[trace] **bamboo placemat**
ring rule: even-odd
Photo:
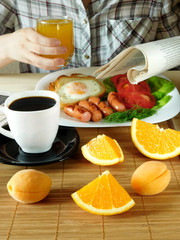
[[[0,164],[0,240],[55,240],[68,239],[79,240],[83,239],[112,240],[180,240],[180,158],[178,157],[164,161],[167,165],[171,172],[172,178],[170,183],[164,192],[153,196],[141,196],[135,193],[131,187],[130,182],[132,174],[137,167],[144,162],[150,159],[142,155],[134,146],[131,140],[130,133],[130,127],[123,127],[119,128],[104,128],[94,129],[78,128],[77,130],[80,136],[80,144],[76,153],[71,157],[63,162],[54,163],[49,165],[37,166],[32,168],[45,172],[52,178],[52,187],[48,196],[40,202],[33,204],[25,204],[19,203],[12,199],[7,192],[6,185],[11,176],[18,171],[28,167],[22,167]],[[136,204],[133,208],[126,212],[118,215],[110,216],[99,216],[91,214],[79,208],[71,198],[71,194],[95,178],[107,168],[117,180],[128,192],[134,200]],[[80,147],[99,134],[105,134],[117,140],[122,148],[125,156],[125,161],[116,165],[107,167],[103,167],[95,165],[87,161],[82,155]],[[163,122],[159,126],[167,128],[169,123]]]

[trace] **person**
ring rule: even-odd
[[[49,54],[51,55],[64,53],[67,50],[65,46],[61,46],[58,40],[45,37],[36,32],[36,20],[40,17],[50,15],[55,15],[57,16],[66,15],[73,18],[75,51],[71,61],[66,68],[100,66],[105,64],[126,48],[133,45],[180,35],[180,8],[179,0],[143,0],[139,1],[113,0],[104,1],[92,0],[49,0],[45,1],[33,0],[1,0],[0,7],[0,68],[14,61],[20,61],[20,72],[48,72],[58,70],[58,65],[63,64],[63,59],[60,58],[52,59],[45,58],[39,54]]]

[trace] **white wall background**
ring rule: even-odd
[[[19,73],[19,69],[18,62],[14,62],[0,69],[0,74],[3,73]]]

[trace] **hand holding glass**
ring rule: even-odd
[[[59,17],[55,17],[47,16],[48,17],[43,17],[37,20],[37,32],[47,37],[59,39],[61,43],[61,46],[65,46],[67,48],[67,52],[63,54],[59,55],[43,55],[44,57],[51,58],[63,58],[65,62],[63,66],[66,66],[70,61],[73,55],[74,51],[74,47],[73,30],[73,20],[70,18],[66,16]]]

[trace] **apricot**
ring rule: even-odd
[[[131,179],[131,185],[135,192],[141,195],[154,195],[159,193],[163,191],[167,187],[169,183],[171,178],[171,174],[169,170],[167,168],[166,164],[156,161],[148,161],[139,166],[134,172]]]
[[[7,188],[10,195],[13,198],[17,201],[24,203],[32,203],[37,202],[45,198],[48,194],[50,190],[52,182],[49,176],[46,174],[42,172],[35,170],[31,169],[27,169],[25,170],[21,170],[14,174],[11,178],[7,184]]]

